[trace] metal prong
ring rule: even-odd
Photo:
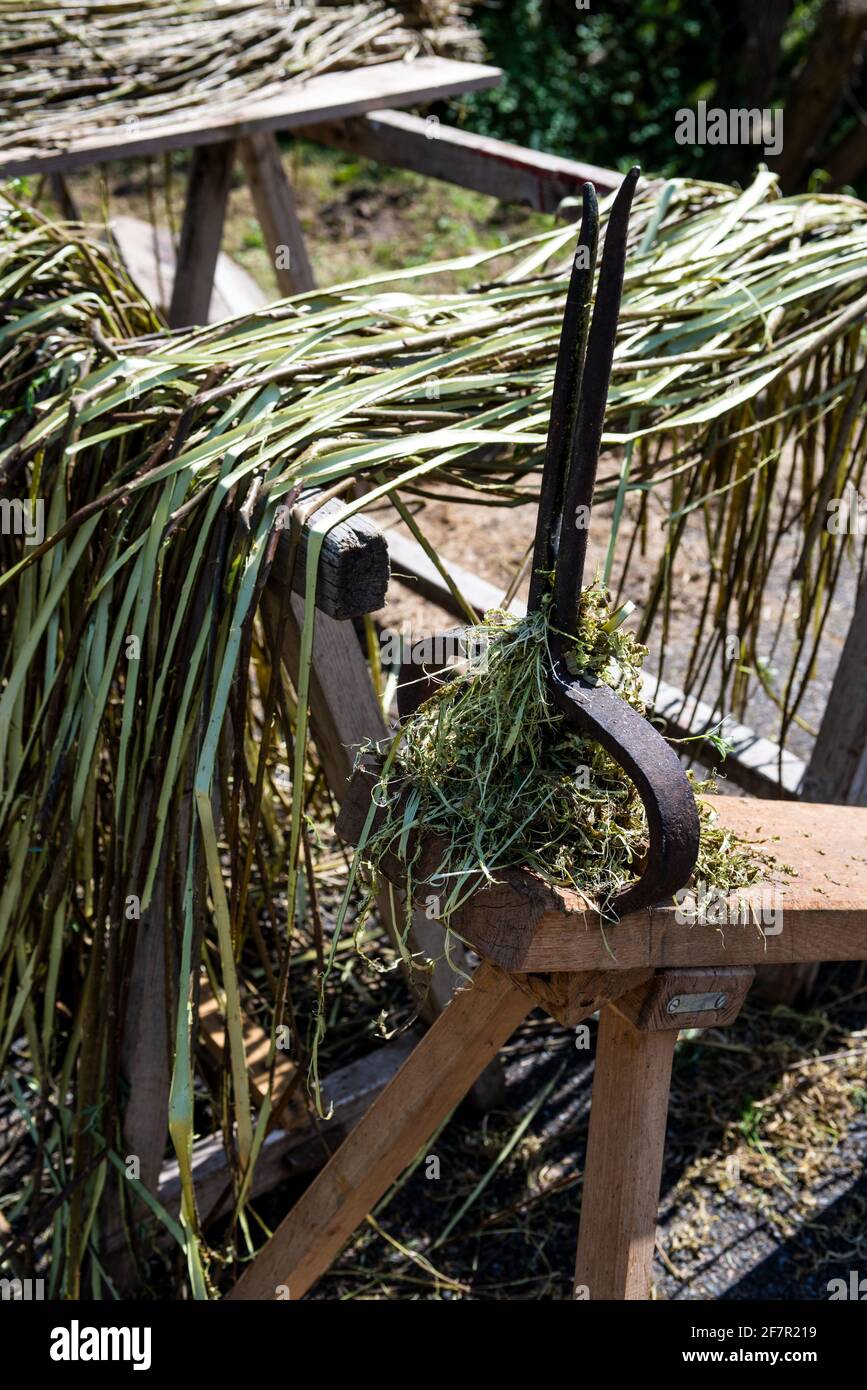
[[[625,177],[616,195],[607,224],[602,261],[587,346],[580,401],[573,433],[563,501],[563,534],[570,542],[560,546],[555,587],[554,624],[561,632],[574,633],[577,623],[578,603],[588,539],[587,521],[593,497],[623,283],[630,209],[640,170],[635,165]],[[579,506],[588,510],[579,514]]]
[[[598,242],[598,207],[594,186],[588,183],[583,186],[583,214],[566,301],[556,365],[550,417],[537,520],[528,606],[531,610],[539,607],[544,587],[543,575],[555,568],[568,464],[579,401],[590,319],[590,305]]]

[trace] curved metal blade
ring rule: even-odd
[[[627,774],[639,792],[644,806],[649,830],[649,846],[644,873],[614,901],[612,908],[618,918],[671,897],[689,881],[698,856],[700,825],[695,798],[678,757],[656,728],[605,684],[593,684],[568,674],[563,655],[555,659],[550,674],[550,686],[556,703],[571,724],[583,734],[600,744]]]

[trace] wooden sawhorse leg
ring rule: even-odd
[[[517,985],[513,978],[486,961],[478,967],[471,987],[460,991],[413,1050],[410,1056],[282,1222],[268,1243],[247,1269],[228,1297],[247,1300],[299,1299],[327,1269],[351,1234],[451,1111],[533,1007],[534,1000]]]
[[[228,1295],[230,1299],[265,1300],[302,1297],[330,1265],[351,1234],[467,1092],[537,1002],[571,1027],[626,990],[647,971],[574,973],[537,982],[535,977],[511,976],[483,958],[470,987],[459,990],[364,1116],[298,1201]]]
[[[640,1032],[611,1005],[602,1010],[599,1027],[575,1277],[575,1297],[596,1300],[649,1298],[672,1064],[677,1034],[676,1030]]]
[[[168,319],[172,328],[207,323],[217,261],[219,254],[235,152],[234,140],[196,147],[193,153],[174,281]]]
[[[755,974],[752,967],[718,969],[668,970],[604,1008],[600,1016],[574,1286],[575,1298],[595,1300],[649,1300],[673,1056],[679,1028],[728,1025],[737,1015]]]
[[[281,294],[287,296],[315,289],[315,281],[297,213],[294,192],[286,176],[277,137],[273,132],[261,132],[239,141],[239,154],[272,262]]]
[[[295,208],[294,196],[283,169],[279,147],[274,133],[263,133],[238,141],[224,141],[194,148],[168,319],[172,328],[207,323],[235,156],[240,155],[281,292],[286,295],[313,289],[315,281]]]

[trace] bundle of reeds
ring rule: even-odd
[[[20,1209],[57,1205],[58,1287],[75,1295],[84,1269],[101,1289],[95,1212],[117,1130],[119,1044],[138,918],[159,903],[169,954],[165,1005],[175,1021],[171,1128],[184,1182],[184,1242],[195,1292],[207,1292],[190,1164],[196,1089],[194,984],[202,954],[224,996],[231,1066],[221,1113],[240,1220],[268,1113],[253,1122],[242,1029],[249,952],[265,970],[264,1019],[273,1039],[281,1024],[313,782],[306,730],[313,605],[308,603],[295,703],[287,702],[257,643],[253,614],[273,556],[277,510],[310,484],[329,486],[362,477],[374,487],[354,507],[424,492],[430,480],[471,487],[482,504],[508,503],[531,493],[544,446],[557,341],[575,228],[566,225],[502,251],[473,254],[448,267],[489,277],[471,290],[437,294],[438,265],[307,294],[249,317],[189,332],[160,333],[152,311],[93,241],[8,204],[0,230],[0,481],[3,499],[41,503],[45,534],[1,536],[0,837],[5,885],[0,902],[0,1051],[22,1046],[34,1073],[33,1094],[20,1100],[39,1138]],[[636,205],[606,439],[620,456],[601,471],[600,492],[615,500],[613,536],[638,496],[637,539],[653,502],[668,511],[669,537],[644,624],[663,633],[670,565],[691,508],[703,517],[712,561],[696,642],[697,680],[735,609],[742,635],[762,631],[761,591],[785,530],[802,538],[801,643],[816,642],[848,539],[825,529],[826,498],[861,480],[865,462],[863,314],[867,299],[867,209],[853,198],[779,198],[765,174],[741,196],[717,185],[647,185]],[[280,862],[258,851],[270,826],[268,765],[278,731],[293,765],[291,812]],[[317,544],[308,547],[308,585],[314,586]],[[266,907],[251,905],[253,871]]]
[[[213,120],[225,119],[245,104],[278,95],[293,84],[319,74],[433,53],[466,58],[481,57],[481,44],[454,0],[388,5],[379,0],[353,4],[312,4],[283,0],[143,0],[132,8],[115,0],[64,0],[44,6],[22,5],[19,0],[0,0],[0,149],[23,146],[44,153],[65,148],[71,138],[132,124],[136,133],[166,121],[176,122],[206,104]]]

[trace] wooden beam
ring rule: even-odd
[[[607,1003],[620,998],[648,983],[654,976],[653,969],[640,968],[630,971],[554,972],[542,975],[513,975],[516,984],[526,992],[554,1019],[568,1029],[572,1029]]]
[[[199,148],[194,151],[188,184],[184,217],[168,319],[172,328],[207,323],[216,267],[220,246],[234,158],[234,143],[228,141]]]
[[[299,1299],[326,1270],[352,1232],[455,1107],[532,1008],[532,1001],[509,977],[485,961],[476,972],[472,986],[459,991],[347,1139],[288,1214],[264,1249],[258,1254],[227,1297],[234,1300]]]
[[[598,922],[581,908],[577,896],[566,909],[566,894],[557,894],[558,908],[542,910],[535,931],[525,933],[503,918],[502,904],[484,904],[487,890],[475,895],[471,926],[463,917],[457,928],[506,969],[539,970],[631,969],[640,966],[730,966],[867,959],[867,809],[710,797],[722,825],[770,850],[782,864],[790,863],[796,875],[777,884],[761,883],[726,898],[727,923],[678,921],[678,909],[669,903],[628,917],[602,933]],[[744,924],[738,897],[753,908],[761,927],[751,920]]]
[[[433,117],[424,118],[393,110],[381,110],[375,114],[305,127],[302,133],[313,141],[487,194],[507,203],[523,204],[544,213],[554,212],[565,197],[579,197],[584,183],[591,180],[601,194],[617,189],[623,176],[618,172],[533,150],[445,125]]]
[[[339,805],[345,795],[357,748],[368,739],[377,740],[387,735],[384,717],[371,682],[367,664],[352,626],[317,612],[313,643],[310,702],[312,732],[331,791]],[[297,682],[300,654],[300,637],[304,619],[304,601],[293,594],[290,614],[285,625],[282,661],[293,684]],[[276,635],[279,619],[279,594],[269,585],[263,597],[263,611],[269,634]]]
[[[165,931],[167,870],[170,857],[168,846],[164,843],[149,905],[137,923],[120,1051],[120,1071],[127,1092],[121,1108],[122,1159],[138,1158],[136,1177],[151,1196],[157,1192],[168,1136],[172,1041],[166,1001],[166,944]],[[113,1281],[124,1290],[134,1281],[135,1261],[126,1240],[124,1214],[135,1200],[124,1178],[110,1169],[101,1200],[101,1220],[104,1228],[117,1234],[107,1268]],[[135,862],[142,863],[142,848],[155,792],[151,780],[146,779],[138,829]],[[185,765],[185,779],[190,767]]]
[[[495,884],[479,886],[453,915],[453,929],[482,954],[510,972],[625,970],[651,966],[705,967],[867,959],[867,809],[718,796],[706,798],[722,827],[772,853],[781,867],[776,875],[711,902],[698,917],[690,897],[631,914],[614,924],[601,922],[576,891],[554,886],[536,874],[513,868],[499,870]],[[371,768],[363,767],[354,775],[337,822],[338,832],[350,843],[356,841],[370,803]],[[443,854],[443,844],[428,834],[420,845],[410,841],[415,860],[413,883],[417,901],[424,901]],[[403,863],[391,854],[382,858],[381,870],[399,885],[403,884]]]
[[[134,960],[131,974],[122,1045],[121,1071],[128,1085],[128,1094],[122,1117],[124,1156],[136,1155],[139,1159],[138,1176],[144,1187],[152,1194],[156,1191],[168,1134],[168,1114],[170,1079],[170,1045],[165,998],[166,975],[164,925],[165,905],[165,858],[161,857],[159,871],[156,876],[150,905],[137,924]]]
[[[858,594],[852,619],[804,782],[804,795],[813,800],[831,801],[860,806],[867,805],[867,645],[867,580]]]
[[[315,288],[315,281],[297,213],[294,193],[284,171],[277,136],[272,132],[260,132],[239,142],[239,152],[280,291],[285,297]]]
[[[123,127],[76,138],[73,130],[66,150],[49,153],[27,145],[26,132],[22,134],[21,144],[0,154],[0,173],[3,177],[52,171],[65,172],[112,160],[129,159],[173,149],[196,147],[247,137],[258,132],[284,130],[398,105],[406,106],[438,101],[461,93],[493,87],[499,83],[502,71],[494,67],[426,55],[409,62],[396,61],[314,76],[290,85],[277,96],[264,100],[246,99],[215,121],[206,100],[192,117],[164,120],[142,120],[132,136]]]
[[[52,196],[64,220],[72,222],[79,222],[83,220],[77,203],[62,174],[54,173],[49,176],[49,184]]]
[[[326,533],[320,554],[316,590],[316,609],[337,621],[350,620],[381,609],[385,605],[390,576],[389,552],[384,536],[375,522],[360,512],[344,522],[338,522]],[[312,523],[337,516],[344,510],[344,502],[335,497],[309,515],[300,536],[292,578],[294,591],[303,597],[306,581],[306,564],[308,540]],[[269,582],[275,592],[279,591],[289,580],[290,534],[288,526],[277,552]],[[313,500],[313,493],[301,498],[301,505],[306,510]],[[365,679],[370,683],[365,667]]]
[[[677,1031],[640,1032],[610,1004],[602,1010],[599,1022],[575,1276],[575,1297],[592,1301],[649,1299],[666,1127],[671,1070]]]

